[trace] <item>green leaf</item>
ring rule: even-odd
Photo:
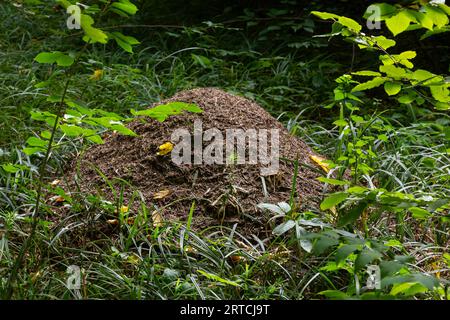
[[[396,82],[390,82],[390,81],[384,83],[384,88],[386,92],[389,96],[392,96],[398,94],[401,90],[402,87],[400,83]]]
[[[204,68],[212,68],[212,63],[210,59],[206,57],[201,55],[191,54],[191,56],[195,63],[203,67]]]
[[[0,165],[5,172],[10,173],[16,173],[22,169],[28,168],[25,166],[20,165],[16,165],[10,163],[6,164]]]
[[[406,71],[404,68],[393,66],[395,65],[381,65],[379,68],[380,72],[386,73],[387,76],[392,78],[396,80],[400,80],[407,76]]]
[[[140,44],[140,42],[136,39],[135,38],[130,36],[126,36],[119,32],[114,32],[109,34],[116,42],[119,46],[127,52],[132,53],[133,53],[133,45]]]
[[[120,10],[129,15],[135,15],[138,10],[138,8],[132,3],[128,0],[119,0],[119,2],[115,2],[111,5],[112,7]]]
[[[424,286],[419,283],[413,282],[406,282],[404,283],[399,283],[394,285],[390,292],[391,295],[396,296],[400,294],[404,294],[406,296],[413,296],[419,293],[424,293],[428,291],[428,289]]]
[[[335,193],[331,195],[324,199],[320,206],[321,210],[327,210],[337,205],[347,199],[348,195],[348,194],[341,192],[337,193]]]
[[[372,37],[372,42],[373,40],[375,44],[379,46],[383,49],[385,50],[396,45],[396,41],[391,39],[389,39],[383,36],[375,36],[377,37]]]
[[[85,38],[84,36],[83,40],[89,43],[94,43],[98,42],[104,44],[108,43],[108,37],[106,33],[105,33],[101,30],[92,26],[94,23],[94,21],[89,15],[81,14],[81,27],[85,33]]]
[[[64,124],[60,126],[60,128],[63,132],[65,134],[70,137],[74,137],[83,135],[84,131],[83,128],[74,125],[70,125]]]
[[[325,20],[332,19],[336,20],[341,16],[336,15],[336,14],[324,12],[313,11],[310,13],[316,16],[321,19]]]
[[[433,98],[440,102],[445,103],[446,103],[450,102],[450,92],[447,86],[447,84],[443,85],[433,85],[429,86]]]
[[[411,12],[414,16],[420,25],[425,28],[429,30],[433,30],[433,21],[428,14],[425,14],[421,12],[417,11],[411,10]]]
[[[403,283],[413,282],[422,284],[422,285],[432,291],[434,288],[439,286],[439,281],[434,277],[419,273],[414,273],[416,274],[399,275],[388,277],[383,278],[380,285],[384,288],[394,284]]]
[[[379,259],[382,257],[381,253],[370,248],[364,248],[360,254],[357,257],[355,261],[355,268],[357,271],[362,269],[370,263],[372,263],[374,260]]]
[[[102,138],[98,135],[94,135],[92,136],[88,136],[87,139],[92,142],[96,144],[103,144],[104,142]]]
[[[342,25],[353,31],[358,32],[360,32],[362,28],[361,25],[354,20],[346,17],[341,16],[338,18],[338,22]]]
[[[381,76],[381,73],[373,71],[368,70],[364,70],[362,71],[352,72],[352,75],[363,76],[372,76],[376,77],[377,76]]]
[[[295,221],[291,220],[287,220],[289,221],[284,222],[276,227],[274,228],[273,233],[274,234],[278,236],[279,236],[285,233],[291,229],[296,225]]]
[[[168,117],[173,115],[177,115],[185,111],[196,113],[200,113],[204,111],[196,105],[183,102],[171,102],[166,104],[157,106],[153,108],[145,110],[139,111],[131,110],[132,114],[137,116],[141,115],[142,116],[147,116],[152,118],[160,122],[165,121]]]
[[[329,233],[322,233],[324,234],[320,234],[319,238],[314,242],[313,250],[315,254],[319,255],[326,251],[329,248],[338,244],[339,244],[338,238],[334,235]]]
[[[362,245],[358,244],[347,244],[338,248],[335,255],[335,259],[336,263],[339,263],[344,260],[352,253],[358,250],[360,250],[362,249]]]
[[[27,144],[32,147],[47,147],[48,143],[48,142],[39,138],[33,137],[31,137],[27,139]]]
[[[30,156],[39,152],[44,152],[45,150],[44,148],[38,147],[27,147],[22,150],[25,154]]]
[[[386,20],[386,24],[388,28],[392,33],[395,36],[405,31],[408,27],[411,21],[410,16],[404,11],[400,11],[400,12],[393,16],[387,19]]]
[[[374,21],[379,21],[383,20],[387,17],[385,16],[390,16],[395,13],[397,12],[397,8],[395,6],[385,3],[374,3],[376,4],[371,4],[366,10],[363,17],[367,19],[371,18],[373,15]],[[379,17],[374,15],[374,13],[379,13],[380,15]]]
[[[43,52],[38,54],[34,59],[36,62],[50,64],[57,63],[58,66],[62,66],[66,67],[72,65],[74,61],[74,59],[73,58],[58,51],[53,51],[55,52]]]
[[[353,92],[358,91],[362,91],[374,88],[379,86],[388,80],[387,78],[380,77],[376,77],[364,83],[359,84],[352,89],[351,91]]]
[[[449,19],[445,12],[443,12],[440,8],[429,5],[427,5],[426,7],[425,5],[425,10],[428,17],[432,20],[435,25],[439,28],[443,27],[449,23]]]
[[[424,209],[416,207],[413,207],[409,208],[409,210],[412,214],[413,218],[420,220],[425,220],[431,217],[432,215],[431,213]]]
[[[327,298],[334,300],[345,300],[351,298],[347,294],[341,291],[337,290],[327,290],[319,292],[319,294],[323,295]]]
[[[369,204],[365,201],[361,201],[359,204],[354,207],[344,214],[339,217],[338,221],[338,225],[339,227],[346,226],[346,225],[354,223],[362,214],[365,210]]]
[[[115,124],[111,126],[111,129],[116,131],[123,135],[130,136],[137,136],[137,134],[133,131],[121,124]]]
[[[316,179],[321,182],[333,185],[349,185],[350,183],[350,181],[344,180],[340,180],[323,177],[320,177]]]

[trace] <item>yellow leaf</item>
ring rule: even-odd
[[[330,167],[328,163],[324,162],[327,160],[323,158],[318,156],[312,155],[310,155],[310,159],[316,163],[319,166],[327,173],[330,171]]]
[[[102,78],[103,74],[103,70],[99,69],[95,70],[93,74],[90,77],[91,80],[98,80]]]
[[[163,219],[159,211],[157,210],[156,210],[152,212],[152,217],[153,225],[156,229],[156,227],[161,227],[163,224]]]
[[[173,150],[174,145],[170,142],[167,142],[159,146],[159,152],[158,150],[157,155],[165,155],[169,153]]]
[[[171,191],[169,189],[165,189],[163,190],[162,190],[158,192],[157,192],[153,195],[153,199],[162,199],[166,197],[171,194]]]

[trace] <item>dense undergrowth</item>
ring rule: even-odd
[[[67,93],[88,108],[112,112],[126,122],[132,109],[139,110],[180,90],[197,87],[214,86],[255,100],[286,125],[289,130],[333,161],[319,164],[324,168],[324,196],[330,183],[342,190],[326,198],[320,210],[298,212],[295,202],[286,199],[286,204],[265,205],[273,214],[273,234],[263,238],[242,236],[233,229],[219,226],[193,233],[186,224],[166,221],[163,226],[154,227],[147,207],[142,203],[140,212],[127,212],[127,198],[112,204],[92,195],[65,195],[51,178],[62,174],[68,159],[91,144],[85,137],[71,138],[63,134],[56,135],[58,147],[53,150],[45,171],[41,215],[34,236],[29,238],[40,180],[38,172],[45,156],[40,152],[28,155],[22,151],[30,136],[38,137],[47,127],[29,115],[36,110],[57,112],[58,108],[44,84],[58,68],[51,66],[44,67],[33,60],[42,51],[78,52],[84,44],[80,37],[69,37],[64,28],[63,10],[44,1],[13,1],[0,3],[0,206],[0,296],[17,299],[106,299],[321,299],[325,298],[448,299],[450,264],[449,246],[450,158],[449,110],[437,109],[427,100],[402,103],[380,91],[354,93],[350,106],[343,103],[336,90],[347,94],[349,87],[356,85],[348,76],[351,71],[371,69],[379,64],[377,55],[337,40],[312,36],[328,32],[329,26],[308,14],[312,10],[336,12],[360,20],[365,8],[355,16],[336,5],[331,8],[313,2],[302,10],[287,4],[264,9],[231,7],[230,13],[207,18],[194,17],[189,27],[164,22],[151,25],[157,13],[149,10],[150,4],[141,4],[141,13],[125,22],[131,27],[118,29],[131,34],[141,42],[130,55],[113,43],[92,45],[84,49],[71,77]],[[448,51],[444,34],[424,41],[417,54],[419,67],[444,75],[449,66]],[[121,211],[124,222],[130,214],[136,215],[133,224],[123,223],[117,235],[86,243],[82,234],[100,232],[91,227],[92,220],[112,215]],[[66,288],[69,265],[80,266],[82,278],[80,291]],[[379,266],[382,288],[373,290],[366,287],[368,265]],[[397,53],[408,50],[411,38],[417,41],[418,35],[400,36]],[[15,263],[26,239],[31,241],[22,263],[16,268]],[[53,199],[62,197],[69,214],[62,220],[58,218],[61,204]],[[123,25],[117,17],[111,17],[103,27]],[[442,47],[435,52],[425,49],[432,41]],[[63,90],[64,82],[56,82],[52,90],[56,92]],[[344,169],[353,172],[349,181],[343,179]],[[72,217],[78,217],[79,224],[66,224]],[[11,272],[18,276],[11,291]],[[434,59],[423,58],[424,51]],[[339,180],[331,178],[335,171]]]

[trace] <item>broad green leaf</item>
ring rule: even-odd
[[[22,150],[25,154],[30,156],[39,152],[45,152],[45,149],[40,147],[27,147]]]
[[[98,135],[94,135],[92,136],[88,136],[87,139],[92,142],[98,144],[103,144],[104,142],[102,138]]]
[[[357,32],[361,31],[362,28],[361,25],[354,20],[346,17],[341,16],[338,18],[338,22],[342,25],[353,31]]]
[[[378,72],[368,70],[364,70],[362,71],[352,72],[352,75],[363,76],[372,76],[377,77],[375,76],[380,76],[382,75]]]
[[[428,14],[425,14],[421,12],[413,10],[411,10],[416,19],[421,26],[429,30],[433,30],[433,21],[429,16]]]
[[[327,210],[337,205],[347,199],[348,195],[348,194],[340,192],[339,193],[335,193],[331,195],[324,199],[320,206],[321,210]]]
[[[335,121],[334,120],[333,124],[339,127],[344,127],[348,125],[348,122],[347,121],[343,119],[340,119]]]
[[[327,298],[335,300],[345,300],[351,298],[347,294],[341,291],[337,290],[327,290],[319,292],[319,294],[323,295]]]
[[[133,131],[121,124],[115,124],[111,126],[111,129],[116,131],[123,135],[130,136],[137,136],[137,134]]]
[[[361,201],[361,202],[343,214],[339,216],[338,222],[338,226],[340,227],[345,226],[349,224],[353,224],[362,214],[366,209],[368,205],[369,204],[365,201]]]
[[[376,4],[371,4],[366,10],[363,17],[366,19],[373,18],[374,21],[380,21],[386,19],[386,15],[388,17],[392,15],[397,12],[397,8],[395,6],[385,3],[374,3]]]
[[[419,81],[417,82],[413,82],[413,84],[418,84],[426,86],[428,85],[440,83],[443,79],[442,77],[434,74],[426,70],[418,69],[412,73],[411,78],[411,79]]]
[[[322,254],[324,252],[329,248],[338,244],[339,244],[338,237],[334,235],[323,233],[324,234],[320,234],[319,238],[314,242],[313,248],[313,252],[318,255]]]
[[[371,38],[374,43],[375,44],[379,46],[383,49],[385,50],[392,47],[396,45],[396,41],[391,39],[389,39],[383,36],[377,36]]]
[[[381,77],[380,77],[376,77],[364,83],[359,84],[352,89],[351,91],[353,92],[358,91],[362,91],[370,89],[377,87],[381,85],[389,79]]]
[[[379,68],[380,72],[386,73],[387,76],[395,79],[396,80],[400,80],[408,76],[405,69],[400,67],[397,67],[393,65],[381,65]]]
[[[396,82],[392,82],[390,81],[384,83],[384,88],[387,94],[390,96],[398,94],[401,90],[402,87],[400,83]]]
[[[191,56],[195,63],[203,67],[204,68],[210,68],[212,67],[212,63],[210,59],[206,57],[201,55],[191,54]]]
[[[362,245],[358,244],[346,244],[341,246],[336,250],[335,259],[336,263],[339,263],[344,260],[352,253],[358,250],[360,250],[362,249]]]
[[[382,257],[381,253],[370,248],[365,248],[360,252],[355,261],[355,268],[357,271],[362,269],[375,260],[379,259]]]
[[[449,23],[449,19],[446,13],[441,10],[440,8],[429,5],[425,6],[426,15],[433,21],[433,23],[438,27],[436,28],[441,28]]]
[[[73,125],[64,124],[60,126],[60,128],[63,132],[65,134],[70,137],[74,137],[83,135],[84,131],[83,128]]]
[[[433,215],[431,213],[424,209],[416,207],[413,207],[409,208],[409,210],[412,214],[413,218],[420,220],[424,220],[429,218]]]
[[[133,37],[129,36],[126,36],[119,32],[113,32],[109,34],[123,50],[124,49],[126,52],[133,53],[133,48],[132,46],[140,43],[138,40]]]
[[[394,284],[394,285],[390,292],[391,295],[396,296],[400,294],[404,294],[406,296],[411,296],[415,295],[419,293],[424,293],[428,291],[428,289],[424,286],[419,283],[413,282],[406,282],[404,283],[400,283]]]
[[[85,33],[85,37],[83,37],[83,40],[90,43],[94,43],[98,42],[101,43],[106,44],[108,40],[108,37],[106,33],[105,33],[101,30],[92,26],[94,23],[94,21],[89,15],[81,14],[81,27]]]
[[[177,115],[185,111],[196,113],[200,113],[204,111],[196,105],[183,102],[171,102],[166,104],[157,106],[153,108],[145,110],[139,111],[131,110],[132,114],[137,116],[141,115],[142,116],[147,116],[152,118],[160,122],[165,121],[168,117],[173,115]]]
[[[446,103],[450,102],[450,92],[447,85],[432,85],[430,86],[429,87],[433,98],[440,102],[445,103]]]
[[[297,223],[295,224],[296,230],[296,237],[301,248],[306,251],[306,252],[311,253],[313,246],[312,242],[310,240],[302,238],[307,234],[306,230]]]
[[[406,94],[401,96],[397,99],[400,103],[405,104],[409,104],[413,102],[416,98],[417,96],[411,93],[412,94]]]
[[[39,138],[35,137],[31,137],[27,139],[27,144],[32,147],[46,147],[48,144],[48,142]]]
[[[276,227],[274,228],[273,233],[274,234],[279,236],[285,233],[290,230],[296,225],[295,221],[291,220],[287,220],[289,221],[284,222]]]
[[[138,10],[138,8],[132,3],[128,0],[119,0],[119,2],[114,2],[111,6],[114,8],[116,8],[124,12],[129,15],[135,15]]]
[[[324,12],[313,11],[310,13],[324,20],[333,19],[337,20],[340,16],[339,16],[335,14]]]
[[[21,170],[23,166],[11,164],[12,163],[7,163],[9,164],[5,164],[1,165],[2,168],[5,172],[10,173],[16,173]]]
[[[395,15],[389,18],[385,21],[388,28],[392,33],[395,36],[405,31],[408,27],[411,21],[410,16],[404,11],[400,11]]]

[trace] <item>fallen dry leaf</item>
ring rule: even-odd
[[[310,159],[314,162],[319,166],[327,173],[330,171],[330,167],[328,163],[324,162],[327,160],[323,158],[318,156],[312,155],[310,155]]]
[[[118,225],[119,223],[118,219],[109,219],[111,220],[107,220],[106,222],[111,225]]]
[[[153,211],[151,215],[152,215],[153,226],[156,228],[157,227],[161,227],[163,224],[163,218],[159,211],[158,210],[154,210],[156,211]]]
[[[162,199],[170,195],[171,194],[171,190],[167,189],[165,189],[157,192],[153,195],[153,199],[157,200]]]
[[[170,142],[167,142],[159,146],[159,152],[158,150],[157,155],[165,155],[169,153],[173,150],[174,145]]]

